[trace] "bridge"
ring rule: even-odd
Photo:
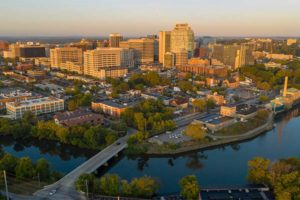
[[[83,194],[76,191],[74,187],[74,184],[81,174],[86,173],[91,173],[95,171],[100,167],[106,164],[112,158],[116,156],[127,147],[127,140],[131,134],[127,134],[127,135],[119,139],[109,146],[104,149],[100,152],[92,157],[88,160],[66,175],[61,179],[53,184],[47,186],[43,189],[34,193],[34,199],[52,199],[58,200],[62,199],[66,200],[70,199],[85,199]],[[131,132],[135,132],[132,129]]]

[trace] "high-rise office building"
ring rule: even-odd
[[[64,47],[60,48],[50,49],[50,57],[51,67],[56,68],[64,69],[70,71],[74,71],[79,73],[83,73],[83,66],[82,68],[83,62],[83,53],[81,48],[73,47]]]
[[[171,50],[171,32],[169,31],[161,31],[159,34],[159,61],[160,63],[164,63],[164,57],[165,53],[170,52]]]
[[[128,41],[124,41],[120,42],[120,47],[122,48],[126,48],[133,49],[134,51],[134,57],[136,64],[142,64],[153,63],[154,61],[154,39],[147,38],[143,38],[141,39],[129,39]]]
[[[125,68],[130,67],[134,65],[133,54],[133,50],[121,48],[97,48],[97,49],[84,52],[84,74],[93,76],[98,78],[103,76],[103,72],[102,70],[106,68],[125,67]]]
[[[171,52],[177,53],[184,49],[188,52],[189,57],[192,57],[195,45],[194,40],[194,32],[188,24],[176,24],[175,28],[172,30],[171,35]]]
[[[120,45],[119,45],[122,40],[123,40],[123,36],[121,34],[117,33],[113,33],[109,35],[109,46],[112,47],[120,47]]]

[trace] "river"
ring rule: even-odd
[[[178,182],[180,178],[186,175],[192,174],[196,175],[202,187],[233,186],[246,185],[247,161],[256,156],[261,156],[273,160],[291,157],[300,157],[300,108],[296,108],[275,120],[276,127],[272,130],[265,133],[256,138],[242,143],[201,151],[189,153],[175,157],[151,157],[147,156],[132,158],[124,156],[115,161],[106,169],[99,169],[100,173],[117,173],[123,178],[130,180],[132,178],[147,175],[157,178],[161,184],[160,193],[165,194],[175,193],[179,191]],[[14,141],[6,137],[1,139],[0,143],[5,151],[19,157],[28,156],[34,160],[44,157],[52,164],[53,169],[65,173],[70,171],[83,162],[96,152],[81,150],[65,145],[61,146],[55,143],[32,141]]]

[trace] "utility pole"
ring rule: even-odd
[[[40,181],[40,174],[38,172],[37,176],[39,185],[39,188],[41,186]]]
[[[86,188],[87,200],[89,198],[89,194],[88,185],[88,180],[86,180],[85,183]]]
[[[6,171],[5,170],[3,171],[4,177],[5,186],[6,190],[6,194],[7,200],[9,200],[8,186],[7,183]]]

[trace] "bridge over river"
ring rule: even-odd
[[[95,171],[100,167],[106,164],[112,157],[116,156],[127,147],[127,140],[130,134],[129,134],[119,139],[109,146],[104,149],[100,152],[92,157],[84,163],[66,175],[61,179],[55,183],[45,187],[45,188],[35,193],[34,196],[38,199],[52,199],[58,200],[62,199],[66,200],[71,199],[85,199],[83,195],[77,192],[74,187],[74,183],[82,173],[91,173]]]

